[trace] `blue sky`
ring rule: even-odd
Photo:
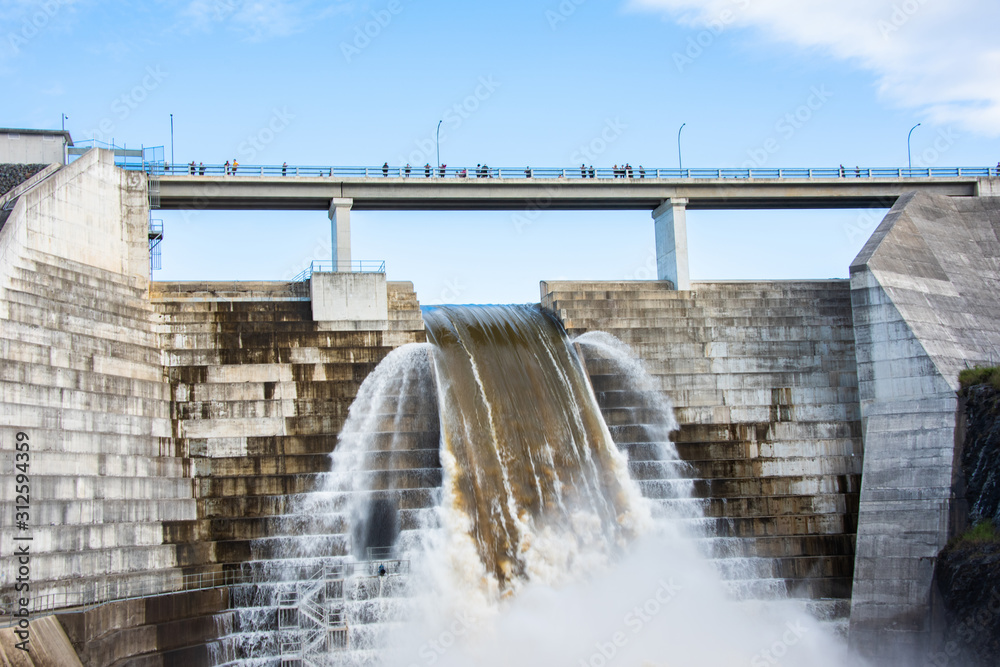
[[[442,161],[452,166],[573,166],[598,136],[614,137],[586,163],[677,166],[677,130],[683,122],[684,167],[906,165],[908,130],[919,122],[912,141],[914,163],[930,166],[995,165],[1000,158],[1000,54],[995,35],[1000,9],[995,0],[813,0],[577,0],[478,2],[391,0],[329,2],[256,0],[103,0],[0,1],[0,80],[17,101],[6,106],[2,126],[56,128],[63,112],[75,141],[95,138],[133,146],[164,145],[170,157],[170,114],[174,115],[174,160],[251,164],[366,165],[434,162],[432,137],[442,118]],[[654,279],[653,224],[648,212],[544,213],[525,226],[510,213],[355,213],[352,217],[354,258],[386,260],[389,280],[413,280],[422,302],[537,302],[540,279]],[[846,277],[849,264],[882,215],[868,211],[692,212],[688,218],[693,279]],[[283,279],[329,254],[329,223],[324,213],[164,213],[163,279]]]

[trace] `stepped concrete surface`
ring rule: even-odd
[[[177,589],[181,575],[175,547],[164,541],[163,522],[195,518],[197,509],[187,465],[170,439],[170,385],[165,381],[152,308],[148,299],[148,216],[146,180],[116,168],[110,152],[92,151],[67,167],[46,167],[0,199],[9,212],[0,231],[0,441],[3,453],[5,486],[0,490],[0,510],[4,515],[0,536],[4,544],[13,545],[15,537],[31,537],[31,603],[44,609],[99,602],[111,591],[118,595],[160,592]],[[25,433],[31,451],[27,467],[14,471],[16,434]],[[29,503],[16,496],[13,472],[28,474]],[[5,577],[0,589],[4,609],[13,596],[13,579]],[[14,558],[7,549],[0,558],[4,572],[16,572]],[[26,505],[24,525],[14,523],[15,505]]]
[[[958,371],[975,364],[997,364],[1000,355],[1000,197],[984,197],[961,200],[916,193],[900,198],[851,266],[852,299],[854,307],[860,393],[866,451],[861,493],[854,597],[851,618],[852,643],[865,654],[905,664],[923,664],[941,627],[934,625],[931,610],[935,601],[932,585],[935,558],[948,539],[953,486]]]
[[[4,211],[0,235],[0,432],[5,478],[13,481],[16,435],[26,432],[30,443],[30,515],[24,528],[6,519],[0,528],[4,544],[31,533],[31,605],[59,611],[85,664],[212,664],[206,649],[233,625],[227,599],[216,591],[182,591],[197,585],[191,578],[238,568],[256,552],[267,554],[285,512],[326,473],[341,425],[360,384],[388,352],[402,344],[425,340],[419,305],[410,283],[384,283],[386,315],[375,330],[324,331],[312,317],[309,283],[149,283],[147,180],[115,168],[111,152],[94,150],[67,167],[46,167],[0,198]],[[2,516],[14,518],[15,484],[0,489]],[[5,611],[14,595],[13,580],[5,577],[0,593]],[[135,595],[155,595],[73,612],[74,608]],[[4,572],[16,571],[9,550],[0,559]],[[402,498],[401,507],[426,505],[428,499]]]
[[[350,407],[364,378],[398,345],[426,340],[422,318],[412,283],[385,282],[387,317],[374,330],[354,327],[331,331],[315,318],[309,283],[250,283],[152,283],[150,293],[158,320],[159,342],[170,384],[172,437],[190,465],[198,508],[196,520],[178,520],[164,525],[167,539],[178,546],[178,556],[188,572],[223,572],[243,574],[268,568],[267,560],[311,556],[310,543],[322,539],[326,557],[346,555],[343,517],[337,514],[304,517],[292,515],[305,494],[318,489],[330,467],[330,457]],[[243,615],[220,607],[214,610],[204,609],[201,628],[188,646],[146,646],[146,650],[201,664],[238,656],[240,640],[227,640],[222,635],[240,636]],[[410,480],[411,486],[439,485],[439,477],[428,481]]]
[[[631,468],[645,494],[676,516],[676,501],[669,500],[678,484],[692,484],[695,500],[704,513],[701,528],[713,542],[707,548],[718,558],[754,559],[719,563],[738,595],[754,597],[789,596],[816,599],[850,599],[862,450],[849,282],[831,281],[693,283],[690,291],[674,291],[667,281],[603,282],[542,282],[542,305],[557,315],[571,335],[605,330],[633,347],[664,393],[673,400],[680,431],[673,435],[689,481],[657,482],[658,472],[649,466],[636,408],[643,404],[624,391],[613,370],[588,357],[587,369],[615,441],[630,454]]]

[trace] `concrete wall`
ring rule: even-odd
[[[385,273],[366,273],[336,272],[334,273],[314,273],[310,281],[310,293],[313,320],[320,323],[324,330],[388,330],[388,301]]]
[[[170,399],[147,293],[148,270],[146,189],[144,179],[133,180],[114,166],[110,152],[92,151],[73,164],[54,172],[48,168],[8,194],[19,198],[0,234],[0,444],[5,485],[0,490],[0,510],[5,518],[0,533],[2,544],[13,545],[15,536],[31,534],[31,596],[34,601],[49,593],[60,595],[55,602],[92,602],[112,593],[170,590],[180,577],[174,546],[164,543],[163,522],[195,517],[195,504],[185,462],[178,457],[170,437]],[[25,431],[31,443],[30,476],[31,498],[27,530],[13,525],[15,494],[13,480],[15,435]],[[9,548],[3,550],[0,566],[6,574],[15,571]],[[11,595],[12,579],[5,575],[0,595]]]
[[[71,165],[52,174],[43,184],[29,190],[22,195],[6,225],[16,227],[17,232],[4,230],[4,240],[0,242],[0,263],[9,264],[4,255],[6,246],[15,240],[21,246],[57,257],[64,257],[100,269],[136,278],[141,281],[137,286],[144,287],[149,273],[148,256],[148,208],[145,176],[138,173],[129,173],[116,168],[111,151],[91,150]]]
[[[0,542],[11,545],[15,535],[32,535],[31,600],[54,594],[56,607],[101,601],[115,596],[180,590],[182,575],[236,567],[250,558],[253,540],[272,537],[290,494],[307,491],[326,467],[340,427],[361,381],[395,346],[424,339],[423,326],[412,283],[385,283],[385,276],[362,276],[365,303],[350,303],[354,316],[380,315],[377,330],[330,312],[352,330],[325,331],[314,321],[307,283],[148,283],[146,180],[115,168],[109,152],[90,151],[70,166],[46,168],[0,200],[16,201],[0,233],[0,427],[4,479],[12,480],[15,435],[22,431],[30,435],[32,500],[27,531],[3,521]],[[114,603],[70,618],[72,640],[88,664],[104,664],[165,651],[208,665],[206,644],[217,639],[226,599],[181,593],[147,601]],[[13,518],[14,483],[0,489],[0,511]],[[0,566],[7,573],[16,571],[9,550],[4,550]],[[13,580],[5,575],[0,596],[11,597]]]
[[[956,199],[914,193],[899,200],[850,267],[860,392],[866,451],[860,507],[855,587],[851,621],[852,643],[864,653],[905,664],[923,664],[935,629],[931,617],[933,569],[936,556],[947,541],[954,458],[958,371],[970,365],[1000,361],[1000,198]]]
[[[681,430],[675,437],[681,457],[690,463],[697,479],[694,492],[705,501],[705,514],[716,537],[747,539],[748,554],[772,561],[757,574],[775,579],[772,587],[797,597],[846,599],[850,597],[856,505],[862,456],[849,283],[841,281],[693,283],[691,291],[674,291],[667,282],[542,282],[542,304],[560,318],[571,335],[601,329],[631,345],[673,401]],[[600,392],[606,382],[595,378],[594,387]],[[843,614],[842,604],[832,613]]]

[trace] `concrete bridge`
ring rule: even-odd
[[[686,210],[890,208],[901,195],[913,191],[957,197],[1000,195],[1000,174],[992,167],[962,168],[672,169],[543,168],[321,167],[258,166],[192,165],[160,171],[143,166],[150,174],[152,196],[162,210],[324,210],[332,220],[333,266],[351,266],[350,211],[466,210],[471,211],[606,210],[650,210],[654,219],[659,279],[671,281],[678,290],[690,289],[687,251]]]

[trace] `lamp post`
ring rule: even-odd
[[[439,120],[436,133],[437,141],[437,166],[440,170],[441,163],[440,156],[440,130],[443,120]]]
[[[63,164],[68,164],[68,150],[69,144],[65,136],[62,138],[63,146]],[[69,118],[63,113],[61,113],[61,124],[62,130],[65,134],[65,121]]]
[[[686,123],[682,123],[678,131],[678,137],[677,141],[678,145],[678,153],[679,169],[683,170],[682,162],[681,139],[681,133]]]
[[[908,171],[909,171],[908,175],[912,177],[912,162],[910,140],[912,133],[915,129],[921,125],[921,123],[916,123],[910,130],[908,134],[907,144],[908,152]]]
[[[170,114],[170,121],[171,143],[171,165],[175,164],[174,163],[174,133],[173,114]]]

